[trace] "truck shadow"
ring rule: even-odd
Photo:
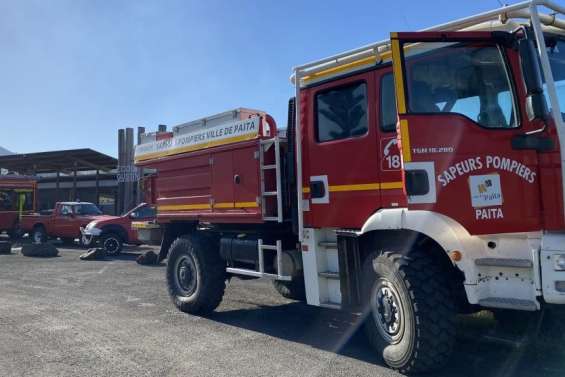
[[[383,362],[370,348],[361,325],[361,317],[333,310],[313,307],[297,302],[283,305],[271,306],[263,306],[246,309],[220,311],[210,315],[209,319],[228,325],[246,329],[289,341],[299,343],[365,362],[383,366]],[[562,335],[552,341],[557,347],[540,346],[535,338],[533,344],[521,347],[502,346],[484,339],[483,335],[493,331],[493,325],[476,324],[466,316],[458,319],[458,337],[454,352],[448,364],[441,370],[428,375],[437,376],[479,376],[483,377],[536,376],[561,377],[565,375],[565,340]]]

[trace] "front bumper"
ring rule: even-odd
[[[88,246],[92,244],[102,233],[102,230],[98,228],[94,227],[89,229],[81,227],[80,229],[81,235],[81,241],[83,245]]]

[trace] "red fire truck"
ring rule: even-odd
[[[388,365],[405,373],[435,369],[448,359],[454,343],[456,314],[487,308],[503,313],[539,312],[549,305],[565,304],[565,223],[562,179],[564,167],[565,130],[560,106],[565,97],[565,21],[560,18],[565,9],[544,0],[513,5],[418,32],[392,33],[389,39],[295,68],[291,79],[296,88],[296,97],[290,101],[287,133],[278,131],[274,120],[263,111],[239,109],[177,126],[171,132],[146,134],[136,149],[137,165],[156,169],[155,190],[158,223],[162,230],[160,258],[167,258],[167,284],[174,304],[183,311],[202,315],[216,309],[222,298],[226,280],[235,276],[273,279],[280,292],[290,297],[305,298],[308,304],[362,312],[369,340]]]
[[[15,237],[19,235],[19,225],[22,215],[32,213],[35,209],[36,185],[36,180],[31,177],[6,175],[0,175],[0,233],[6,231],[11,237]]]

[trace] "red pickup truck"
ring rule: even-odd
[[[22,216],[20,226],[23,232],[29,234],[35,243],[40,243],[45,241],[49,238],[60,238],[65,242],[71,243],[77,238],[81,238],[81,233],[80,228],[85,226],[94,220],[102,220],[111,217],[103,214],[97,206],[91,203],[83,202],[58,202],[53,210],[46,211]]]
[[[82,238],[83,245],[99,244],[105,250],[108,255],[116,255],[121,252],[124,243],[136,245],[141,244],[136,230],[132,229],[132,221],[152,221],[155,217],[155,208],[149,204],[143,203],[121,216],[107,216],[103,218],[94,220],[88,224],[85,228],[81,228]]]

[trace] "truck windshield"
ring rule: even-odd
[[[426,42],[406,47],[406,68],[409,112],[416,113],[459,114],[486,128],[511,128],[517,126],[515,114],[514,97],[503,52],[495,43],[450,43]]]
[[[75,206],[74,210],[76,215],[98,215],[102,214],[102,213],[98,207],[97,207],[93,204],[82,204]]]
[[[562,117],[565,119],[565,113],[563,113],[565,109],[565,40],[556,38],[557,37],[546,36],[546,45],[553,76],[555,83],[560,109],[562,112]],[[547,98],[548,107],[552,108],[549,98]],[[543,92],[548,96],[547,95],[547,91]]]

